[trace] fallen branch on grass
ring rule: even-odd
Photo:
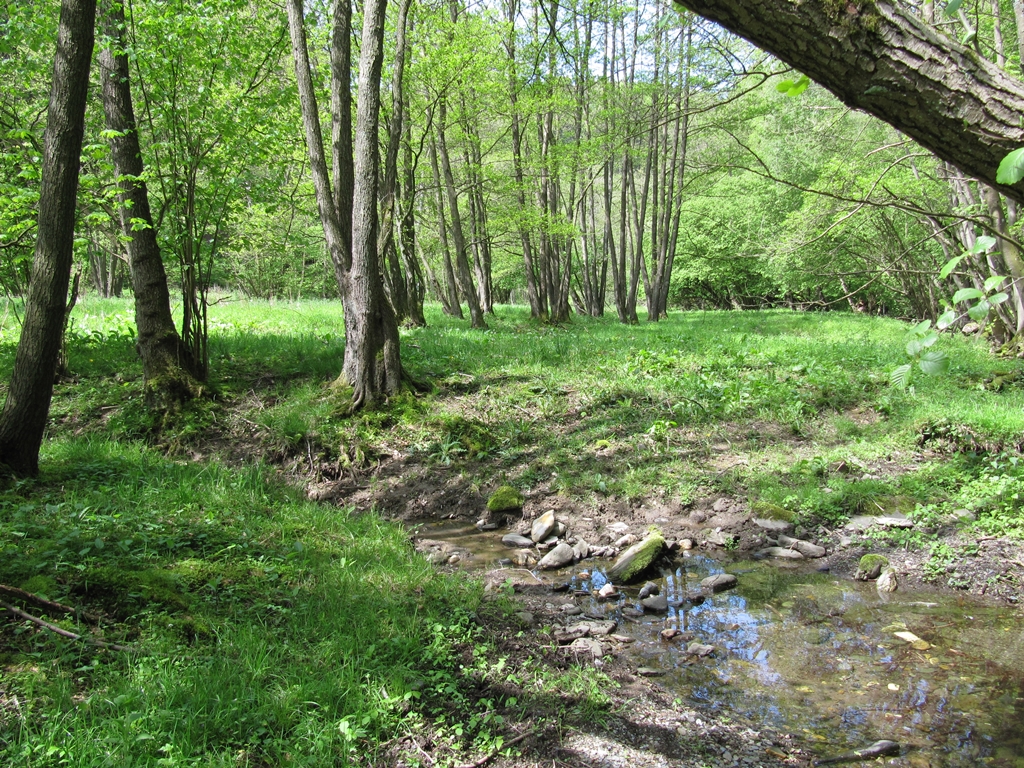
[[[67,606],[19,588],[9,586],[4,584],[0,584],[0,593],[31,603],[43,609],[47,615],[62,615],[72,614],[83,617],[93,623],[98,621],[95,617],[71,606]]]
[[[474,762],[460,765],[456,768],[480,768],[499,754],[502,750],[512,746],[522,741],[532,734],[532,731],[528,731],[502,745],[484,757]]]
[[[118,651],[132,651],[136,649],[76,634],[30,614],[0,599],[0,607],[4,608],[14,614],[30,621],[52,632],[68,639],[74,640],[98,647]]]

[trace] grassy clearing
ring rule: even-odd
[[[211,365],[214,397],[182,413],[176,434],[155,436],[141,403],[141,369],[134,356],[130,303],[87,301],[76,310],[69,359],[76,380],[57,386],[41,477],[0,491],[0,582],[87,609],[89,616],[53,619],[68,630],[135,648],[122,653],[57,638],[26,621],[8,621],[0,629],[0,763],[15,765],[354,765],[422,762],[424,747],[442,764],[493,750],[525,716],[587,722],[608,709],[600,677],[574,668],[533,663],[483,628],[480,615],[516,634],[504,602],[482,602],[479,585],[439,573],[411,550],[403,530],[375,516],[308,502],[291,478],[305,481],[360,476],[392,457],[459,476],[467,486],[488,490],[505,481],[526,492],[542,487],[584,500],[680,497],[686,502],[725,492],[782,508],[809,524],[840,522],[853,513],[899,508],[927,523],[963,506],[977,512],[980,531],[1024,535],[1020,514],[1024,477],[1016,449],[1024,430],[1024,397],[1013,362],[994,360],[978,342],[944,337],[954,368],[945,378],[917,377],[913,392],[890,388],[887,373],[903,361],[904,323],[860,316],[767,312],[678,314],[663,323],[624,327],[610,320],[577,319],[567,328],[538,327],[521,309],[502,308],[485,334],[431,312],[428,328],[402,331],[408,371],[434,389],[352,417],[327,386],[340,369],[343,333],[338,304],[224,302],[212,308]],[[9,375],[15,340],[9,324],[0,338],[0,377]],[[840,468],[858,461],[873,477],[854,480]],[[907,545],[933,546],[922,533]]]

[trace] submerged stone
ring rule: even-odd
[[[701,586],[715,593],[735,587],[738,583],[738,579],[734,574],[723,573],[706,578],[701,581]]]

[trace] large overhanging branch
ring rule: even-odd
[[[1024,203],[1024,181],[1011,186],[996,184],[998,164],[1009,152],[1024,145],[1024,84],[942,34],[914,15],[912,10],[888,3],[869,0],[675,0],[679,4],[741,36],[814,79],[848,105],[879,117],[967,174],[993,186],[1009,197]]]

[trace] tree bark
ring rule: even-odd
[[[386,0],[368,0],[364,7],[356,128],[353,197],[351,213],[351,249],[347,248],[342,224],[348,211],[340,207],[332,192],[324,150],[316,98],[313,90],[303,16],[302,0],[289,0],[287,7],[298,88],[315,195],[344,308],[346,341],[343,366],[339,381],[352,387],[352,409],[371,405],[381,397],[396,393],[402,384],[397,319],[385,296],[381,279],[377,246],[378,224],[377,202],[379,154],[378,144],[380,96],[379,88],[383,57],[383,41]],[[336,173],[344,174],[344,163],[335,159]],[[332,57],[342,55],[337,44],[332,50]],[[334,79],[334,87],[348,87]],[[335,102],[344,97],[334,94]]]
[[[845,4],[821,0],[678,0],[679,4],[727,28],[808,75],[848,105],[881,118],[941,158],[1019,202],[1024,202],[1024,180],[1011,186],[996,184],[996,170],[1007,153],[1024,145],[1024,85],[966,47],[950,40],[915,15],[912,9],[884,1],[857,0]]]
[[[99,55],[101,70],[103,105],[119,190],[119,211],[122,233],[126,240],[135,305],[135,317],[138,334],[137,349],[143,364],[146,398],[151,407],[165,409],[177,406],[201,393],[194,357],[178,335],[172,316],[168,284],[151,213],[147,187],[143,178],[143,164],[130,87],[129,70],[124,39],[125,20],[123,5],[116,0],[104,3],[101,11],[103,32],[108,41]]]
[[[8,393],[0,419],[0,464],[19,476],[38,474],[38,460],[52,394],[62,335],[73,254],[75,211],[91,58],[94,44],[95,0],[62,0],[44,144],[36,247],[23,324]]]

